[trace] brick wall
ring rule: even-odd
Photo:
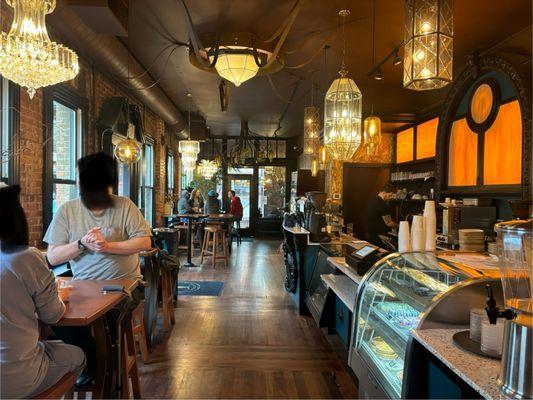
[[[138,105],[142,111],[146,133],[154,138],[155,146],[155,187],[154,191],[155,213],[155,224],[160,225],[163,210],[166,176],[166,146],[171,145],[175,152],[175,160],[176,182],[178,182],[178,161],[177,144],[166,139],[164,121],[133,96],[125,91],[123,87],[115,82],[102,71],[95,69],[85,60],[80,60],[80,73],[77,78],[70,82],[64,84],[81,96],[87,99],[89,105],[87,131],[84,136],[84,154],[89,154],[99,150],[101,139],[96,129],[96,125],[102,105],[107,98],[115,96],[129,97],[131,103]],[[39,89],[31,101],[25,90],[20,90],[20,132],[16,134],[20,142],[21,149],[20,158],[20,169],[21,201],[26,213],[29,225],[31,245],[38,246],[42,245],[43,225],[42,185],[43,181],[43,136],[49,137],[48,133],[43,135],[43,92]],[[9,31],[12,18],[12,9],[4,2],[0,0],[0,12],[4,18],[0,19],[2,31]],[[53,37],[61,42],[60,37]],[[63,143],[66,147],[69,143]]]

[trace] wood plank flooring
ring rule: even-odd
[[[357,389],[343,362],[337,358],[335,350],[310,317],[299,316],[292,301],[283,288],[284,270],[283,257],[278,248],[280,240],[255,240],[234,247],[228,269],[221,263],[214,269],[207,260],[202,268],[184,269],[180,270],[180,280],[203,280],[224,281],[223,291],[219,297],[179,296],[176,312],[176,325],[168,335],[158,336],[159,342],[152,351],[150,364],[140,366],[142,395],[151,398],[356,398]]]

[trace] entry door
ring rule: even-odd
[[[251,234],[254,230],[252,214],[252,187],[253,175],[229,175],[229,188],[235,191],[237,196],[240,198],[243,208],[243,217],[240,223],[241,231],[242,234],[247,235]]]

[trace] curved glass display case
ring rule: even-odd
[[[351,364],[358,376],[368,376],[368,371],[356,372],[366,366],[380,386],[372,393],[379,396],[384,394],[391,398],[401,398],[405,354],[411,329],[451,327],[450,325],[467,325],[469,320],[469,310],[473,307],[483,307],[486,295],[485,288],[486,282],[497,282],[498,270],[474,268],[455,261],[453,256],[446,257],[430,253],[395,253],[377,262],[365,276],[359,288],[356,303],[357,315],[353,334]]]

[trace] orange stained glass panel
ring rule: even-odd
[[[520,107],[517,100],[500,106],[496,119],[490,128],[485,132],[484,153],[484,162],[483,179],[485,185],[521,184],[522,154],[522,128]]]
[[[436,149],[436,142],[437,130],[439,119],[435,118],[417,126],[416,145],[416,159],[423,159],[433,157],[435,157]]]
[[[448,170],[448,186],[472,186],[476,185],[477,179],[477,157],[478,135],[470,130],[465,118],[453,122],[449,141]]]
[[[413,160],[414,136],[414,131],[413,127],[408,129],[404,130],[397,133],[396,152],[396,162],[401,163],[411,161]]]
[[[471,105],[471,111],[472,118],[476,123],[481,124],[486,120],[489,115],[493,105],[493,95],[492,88],[487,84],[481,84],[476,90],[472,98]]]

